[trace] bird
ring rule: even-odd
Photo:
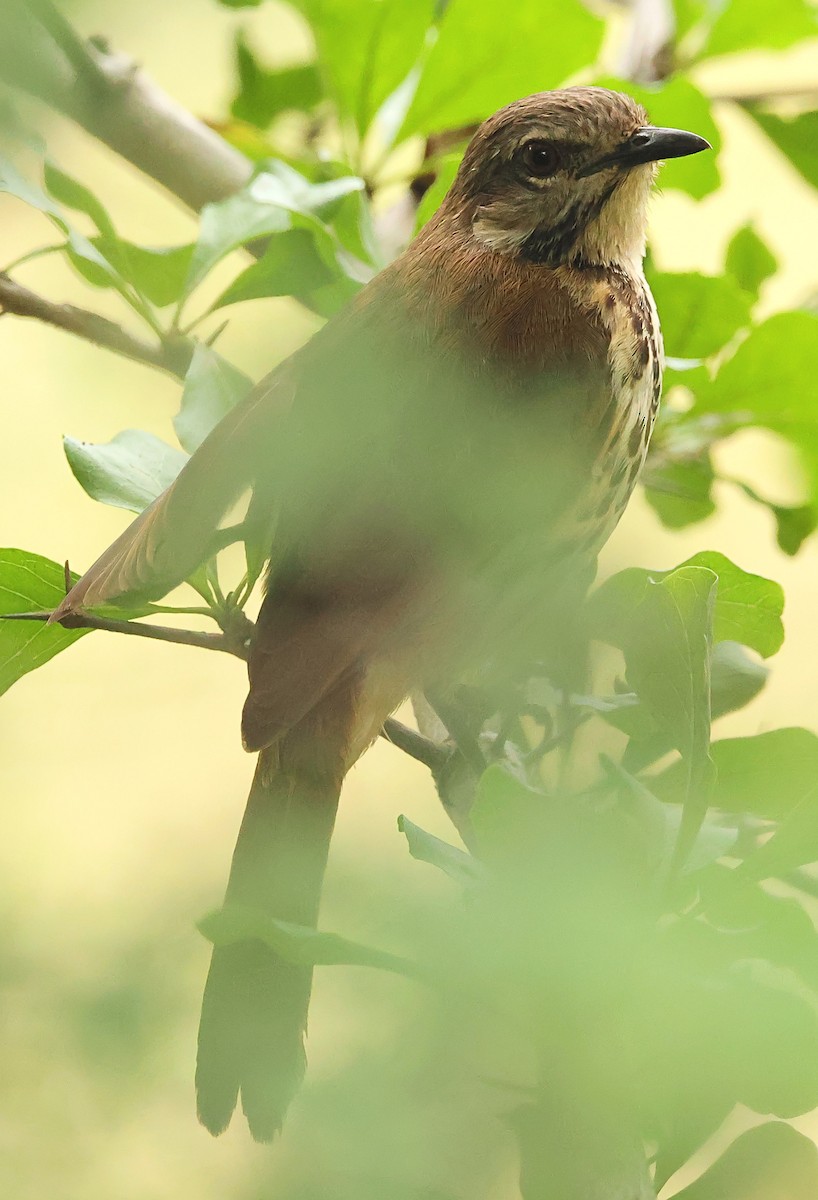
[[[593,563],[627,504],[645,458],[662,388],[662,342],[656,309],[643,272],[649,198],[660,161],[709,149],[707,140],[689,131],[655,127],[633,97],[603,88],[580,86],[533,94],[503,107],[477,127],[444,202],[402,254],[384,268],[301,348],[281,363],[214,428],[168,489],[127,528],[70,590],[51,619],[159,598],[190,575],[211,552],[215,533],[242,496],[249,496],[242,528],[267,560],[264,594],[249,646],[249,690],[242,714],[243,746],[260,755],[234,853],[224,902],[314,928],[343,777],[410,691],[446,684],[518,649],[522,634],[561,636],[541,604],[578,565]],[[305,1035],[312,980],[310,967],[284,960],[260,940],[215,946],[203,997],[196,1076],[199,1119],[215,1135],[226,1129],[239,1102],[256,1141],[275,1137],[305,1070]]]

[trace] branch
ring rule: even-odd
[[[414,759],[427,767],[435,774],[445,768],[451,757],[451,750],[405,725],[396,719],[389,717],[384,724],[380,736]]]
[[[117,324],[98,314],[72,305],[51,302],[14,281],[5,272],[0,272],[0,315],[8,314],[35,319],[71,333],[97,345],[144,364],[167,371],[178,378],[183,379],[192,356],[192,344],[189,339],[178,337],[155,345],[142,341]]]
[[[84,42],[49,0],[5,0],[0,41],[0,79],[38,98],[71,119],[168,190],[196,211],[239,190],[252,177],[252,162],[150,81],[132,58],[111,52],[100,43]]]
[[[66,629],[96,629],[228,653],[243,659],[247,657],[246,649],[235,640],[224,635],[177,629],[171,627],[138,623],[132,620],[107,618],[90,614],[71,614],[56,622]],[[0,621],[30,621],[51,623],[52,612],[0,613]]]

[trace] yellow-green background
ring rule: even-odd
[[[173,1200],[273,1196],[288,1181],[315,1181],[309,1196],[334,1196],[333,1181],[403,1163],[403,1176],[465,1196],[469,1178],[480,1179],[480,1198],[514,1196],[513,1141],[497,1121],[468,1143],[458,1139],[448,1096],[410,1097],[428,1111],[423,1126],[401,1125],[398,1108],[365,1150],[349,1148],[342,1123],[326,1118],[333,1105],[376,1112],[379,1090],[409,1086],[417,995],[407,981],[340,969],[319,970],[311,1022],[309,1082],[275,1151],[256,1148],[241,1125],[215,1142],[194,1122],[192,1094],[197,1009],[209,953],[193,922],[219,900],[252,764],[239,747],[238,720],[244,689],[242,667],[226,656],[96,634],[18,684],[0,703],[0,1193],[19,1200]],[[99,442],[132,425],[169,438],[179,388],[170,380],[38,325],[7,317],[0,321],[0,389],[5,415],[0,453],[0,541],[84,568],[122,527],[126,514],[92,503],[74,482],[61,450],[61,433]],[[751,219],[782,263],[762,297],[766,312],[796,304],[818,284],[818,199],[734,107],[716,108],[725,141],[720,161],[725,187],[699,204],[678,193],[656,196],[652,216],[653,251],[664,268],[718,270],[729,233]],[[818,728],[818,542],[814,538],[793,561],[777,551],[767,513],[721,485],[718,515],[680,536],[667,533],[637,496],[604,555],[603,570],[624,562],[669,567],[699,548],[716,549],[785,585],[787,639],[765,693],[731,725],[748,733],[791,722]],[[327,881],[323,925],[386,946],[406,897],[443,887],[433,872],[411,863],[395,822],[401,810],[425,827],[452,838],[423,770],[381,743],[356,767],[347,783]],[[222,115],[231,89],[231,32],[242,19],[207,0],[100,1],[74,5],[71,13],[84,33],[104,32],[143,62],[159,83],[200,116]],[[80,132],[39,110],[54,158],[100,193],[125,236],[149,244],[190,240],[193,218]],[[266,300],[235,310],[221,348],[257,376],[308,334],[312,322],[286,302]],[[718,93],[818,83],[818,42],[788,54],[744,56],[708,69],[699,80]],[[781,499],[799,499],[798,469],[771,440],[755,435],[737,440],[726,460],[734,471],[758,470]],[[271,3],[251,16],[258,41],[270,60],[287,62],[308,43],[293,13]],[[49,238],[47,225],[16,201],[0,199],[0,264]],[[89,303],[118,316],[108,298],[90,294],[53,259],[21,271],[20,279],[55,299]],[[458,1096],[458,1118],[476,1097]]]

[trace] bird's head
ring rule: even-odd
[[[710,147],[706,140],[693,133],[651,126],[646,111],[628,95],[596,87],[575,87],[533,95],[501,109],[480,126],[469,145],[449,197],[449,204],[479,242],[495,251],[552,266],[581,262],[635,266],[644,255],[647,202],[659,160],[693,154]]]

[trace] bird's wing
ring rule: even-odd
[[[209,553],[214,534],[228,510],[255,481],[274,450],[279,417],[289,409],[295,391],[290,359],[266,378],[216,426],[186,464],[175,481],[112,543],[73,587],[53,615],[53,620],[108,604],[157,600],[191,575]]]

